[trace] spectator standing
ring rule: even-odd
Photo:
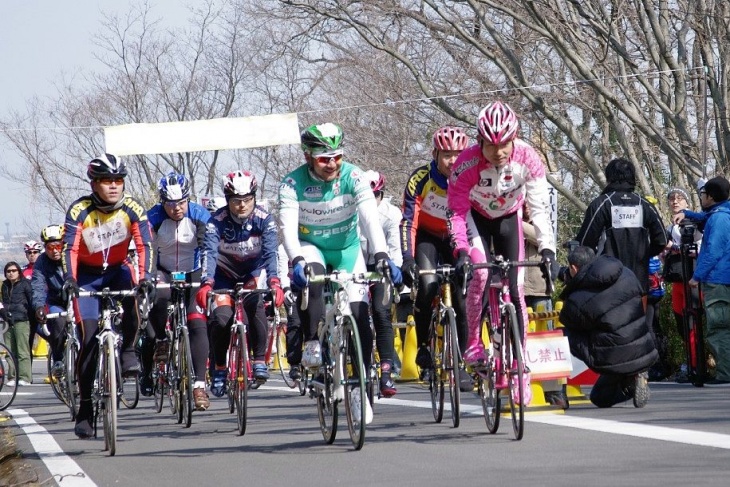
[[[621,158],[611,160],[605,170],[607,184],[602,193],[590,203],[586,211],[583,223],[576,238],[580,245],[590,247],[599,255],[607,255],[615,257],[631,270],[639,280],[643,294],[646,295],[648,290],[648,272],[649,258],[660,253],[666,246],[667,240],[663,223],[654,205],[634,192],[636,181],[635,169],[631,161]]]
[[[643,290],[635,275],[615,257],[604,255],[596,258],[592,249],[583,246],[575,248],[568,257],[570,278],[561,294],[564,304],[559,319],[566,328],[572,354],[586,363],[590,369],[600,374],[590,394],[590,401],[598,407],[604,408],[632,399],[635,407],[640,408],[645,406],[649,398],[649,391],[646,371],[659,357],[645,317],[644,306],[642,302]]]
[[[31,351],[29,346],[30,324],[29,319],[32,314],[32,290],[30,282],[23,274],[20,265],[14,261],[6,263],[4,270],[5,278],[1,286],[2,306],[0,313],[3,319],[9,326],[4,336],[5,342],[16,357],[18,364],[18,370],[10,373],[12,380],[17,380],[19,386],[26,386],[32,384]]]
[[[31,280],[34,267],[41,253],[44,249],[42,244],[34,240],[31,240],[24,243],[24,250],[26,258],[28,262],[22,269],[22,274],[26,279]],[[31,364],[33,357],[32,352],[33,350],[38,322],[34,313],[29,316],[30,331],[28,338],[29,345],[31,352],[30,356]]]
[[[681,252],[682,240],[682,229],[679,224],[672,223],[667,228],[668,243],[663,253],[664,259],[663,275],[665,282],[671,283],[671,302],[673,314],[675,318],[677,332],[684,342],[685,347],[689,347],[689,342],[685,336],[684,325],[685,291],[685,284],[692,276],[683,276]],[[667,195],[668,205],[673,215],[683,212],[689,208],[689,194],[684,188],[671,188]],[[687,364],[683,363],[675,376],[675,381],[679,383],[689,383]],[[697,247],[697,252],[701,248],[702,234],[696,223],[692,241]],[[698,289],[691,289],[691,298],[694,308],[701,307]]]
[[[700,201],[705,214],[704,236],[702,248],[698,256],[697,265],[689,285],[696,288],[702,282],[702,296],[706,317],[708,346],[716,361],[716,376],[705,384],[726,384],[730,382],[730,204],[727,200],[730,194],[730,182],[723,177],[719,176],[709,180],[700,190]]]

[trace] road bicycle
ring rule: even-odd
[[[488,360],[484,367],[475,367],[478,390],[488,431],[493,434],[499,429],[501,410],[501,393],[506,390],[509,395],[509,402],[514,435],[516,440],[522,440],[524,433],[524,420],[525,374],[530,372],[524,362],[523,334],[518,322],[515,305],[511,302],[509,287],[509,271],[516,267],[543,267],[549,292],[553,292],[549,270],[541,262],[531,261],[509,261],[500,256],[495,256],[492,262],[472,264],[472,269],[489,269],[495,277],[490,279],[489,298],[489,316],[488,327],[493,354],[489,353]]]
[[[60,376],[55,376],[51,373],[52,361],[51,353],[49,351],[49,375],[51,378],[51,383],[54,393],[69,409],[71,420],[75,421],[79,406],[79,386],[76,371],[76,366],[80,348],[80,344],[77,326],[74,319],[72,301],[69,301],[69,306],[65,312],[50,313],[45,317],[49,320],[61,317],[65,318],[65,340],[63,362],[63,368]]]
[[[343,401],[351,440],[356,450],[360,450],[364,444],[366,421],[366,406],[361,402],[366,400],[366,385],[369,380],[364,369],[361,343],[357,325],[351,311],[348,293],[348,286],[354,284],[369,284],[383,281],[384,276],[376,272],[359,273],[355,274],[338,271],[322,275],[312,275],[311,270],[308,266],[306,272],[308,282],[303,291],[301,309],[306,310],[308,303],[308,284],[324,283],[325,319],[320,324],[317,334],[321,348],[321,364],[311,370],[312,377],[309,383],[310,397],[316,399],[321,432],[327,444],[332,444],[336,438],[338,423],[338,404]],[[386,300],[390,299],[392,284],[386,278],[387,292],[383,294]]]
[[[246,298],[255,294],[272,294],[270,289],[246,289],[243,283],[237,283],[234,289],[220,289],[209,292],[207,310],[211,310],[212,299],[216,296],[225,295],[232,296],[234,303],[234,310],[233,321],[230,332],[230,338],[228,350],[227,392],[228,396],[229,412],[237,414],[238,435],[244,435],[246,430],[247,418],[248,390],[257,388],[262,384],[253,378],[248,337],[248,324],[247,317],[244,307],[244,303]]]
[[[171,282],[157,284],[157,289],[171,289],[171,296],[167,308],[167,318],[165,328],[165,339],[170,343],[166,359],[160,360],[155,364],[152,372],[153,384],[153,393],[156,411],[161,412],[166,394],[167,395],[172,413],[176,418],[178,424],[183,424],[187,429],[192,423],[192,413],[195,408],[194,402],[193,387],[195,380],[187,319],[187,293],[193,289],[199,287],[199,283],[188,283],[184,272],[174,272],[171,276]]]
[[[121,334],[118,330],[121,325],[123,310],[120,301],[125,298],[137,295],[137,290],[112,290],[105,288],[99,291],[79,291],[76,297],[94,297],[100,299],[100,313],[97,336],[99,347],[92,397],[94,416],[93,420],[94,436],[97,437],[99,415],[102,419],[104,439],[104,450],[109,452],[110,457],[116,454],[118,404],[124,395],[124,383],[122,379],[119,348],[122,340]],[[149,300],[144,296],[142,307],[145,315],[149,310]],[[73,309],[70,301],[67,307],[67,319],[73,319]]]
[[[433,310],[429,327],[429,345],[432,369],[427,373],[431,398],[432,411],[435,422],[440,423],[443,418],[446,384],[448,384],[453,428],[457,428],[460,423],[460,406],[459,369],[462,363],[457,336],[455,312],[452,306],[451,297],[451,280],[455,273],[455,268],[449,265],[441,265],[434,269],[427,269],[419,270],[419,275],[435,275],[439,283],[439,293],[435,296],[432,306]],[[414,298],[417,293],[418,280],[414,280]]]
[[[297,381],[289,377],[289,375],[283,365],[287,358],[286,349],[286,320],[282,320],[278,309],[272,302],[271,304],[273,317],[269,318],[269,330],[267,344],[267,349],[265,357],[265,361],[270,371],[279,373],[288,387],[293,388],[297,387]]]
[[[17,375],[18,367],[18,363],[16,358],[5,344],[0,342],[0,411],[4,410],[11,405],[16,395],[18,386],[18,379]],[[0,331],[0,335],[4,334],[8,327],[7,323],[2,323],[2,331]],[[12,379],[13,384],[9,384]]]

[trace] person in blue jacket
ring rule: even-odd
[[[730,203],[727,199],[730,195],[730,183],[726,178],[719,176],[711,179],[700,189],[700,200],[704,213],[698,214],[686,210],[678,215],[683,217],[704,221],[704,234],[694,273],[689,285],[696,288],[702,282],[702,295],[706,317],[708,346],[716,361],[715,378],[704,383],[709,384],[730,384]]]
[[[63,227],[59,225],[48,225],[41,232],[41,239],[45,251],[39,256],[34,265],[31,278],[32,296],[32,306],[42,337],[48,340],[53,362],[51,373],[56,378],[60,377],[63,372],[63,363],[65,339],[65,318],[60,316],[49,320],[45,317],[49,313],[56,313],[66,311],[64,301],[61,295],[64,279],[61,257],[63,248]]]

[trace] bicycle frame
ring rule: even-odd
[[[76,362],[80,348],[80,344],[72,305],[73,301],[68,302],[66,312],[50,313],[46,316],[47,320],[63,317],[65,318],[64,372],[58,386],[62,396],[60,399],[68,406],[71,414],[71,421],[75,420],[76,414],[78,411],[78,382],[76,376]]]
[[[317,402],[320,425],[325,441],[329,444],[334,442],[337,430],[338,403],[344,401],[350,436],[356,450],[361,449],[364,444],[365,435],[367,394],[366,389],[367,374],[365,370],[361,345],[357,324],[351,312],[347,286],[351,284],[367,284],[383,280],[384,276],[377,272],[359,273],[352,273],[337,271],[323,275],[311,275],[311,271],[307,268],[308,284],[324,284],[325,318],[317,330],[319,341],[323,344],[322,357],[322,364],[318,367],[319,377],[310,381],[310,397],[315,398]],[[384,306],[389,303],[393,284],[386,278],[386,291],[384,295]],[[306,310],[309,298],[307,285],[303,291],[301,309]]]
[[[171,282],[156,285],[158,289],[171,289],[171,294],[167,309],[166,332],[170,345],[165,371],[167,385],[170,389],[170,398],[172,413],[176,414],[178,423],[184,423],[185,427],[190,427],[192,423],[192,412],[194,408],[193,387],[195,372],[193,367],[191,353],[187,323],[187,313],[186,290],[199,287],[199,283],[188,283],[185,279],[185,273],[173,273]]]
[[[121,335],[114,329],[116,322],[121,316],[122,312],[121,305],[117,303],[116,299],[132,296],[136,294],[136,290],[123,290],[113,291],[105,288],[100,291],[80,291],[77,297],[96,297],[101,299],[100,308],[99,329],[96,337],[99,343],[99,350],[93,391],[92,396],[95,404],[94,411],[94,436],[97,437],[97,424],[99,413],[103,414],[105,449],[109,451],[110,456],[114,455],[116,451],[117,423],[117,413],[119,398],[123,395],[119,350],[121,343]]]
[[[432,305],[433,311],[429,328],[429,345],[433,370],[429,377],[429,387],[431,395],[432,412],[437,423],[442,421],[444,408],[445,382],[449,382],[449,393],[452,423],[455,428],[460,425],[460,394],[458,372],[462,359],[458,343],[455,316],[451,296],[452,291],[451,282],[451,277],[455,275],[455,269],[449,265],[440,265],[436,269],[424,270],[419,270],[419,275],[435,275],[439,281],[439,291],[434,298]],[[414,293],[417,293],[417,284],[420,280],[415,280]]]
[[[528,261],[507,261],[501,256],[495,256],[492,262],[473,264],[473,269],[488,269],[498,273],[499,283],[493,283],[490,274],[489,331],[493,353],[490,353],[487,366],[476,370],[485,418],[489,432],[495,434],[499,426],[500,404],[499,395],[501,390],[510,389],[509,399],[515,440],[521,440],[524,433],[524,404],[525,392],[524,375],[529,372],[524,363],[524,338],[526,329],[520,330],[515,305],[511,302],[509,272],[513,267],[542,266],[542,262]],[[549,290],[551,283],[549,274],[546,278]],[[523,323],[525,329],[527,325]]]
[[[237,412],[238,434],[244,436],[246,429],[248,393],[249,388],[257,388],[261,385],[253,377],[248,338],[248,321],[244,307],[245,299],[249,296],[255,294],[271,294],[271,289],[246,289],[243,283],[237,283],[234,289],[221,289],[210,292],[208,296],[208,304],[207,308],[210,312],[213,297],[217,295],[228,295],[233,297],[234,303],[234,309],[233,322],[231,326],[228,353],[228,376],[227,381],[228,387],[229,413]]]

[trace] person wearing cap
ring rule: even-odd
[[[682,284],[690,278],[683,276],[681,255],[682,231],[680,225],[673,223],[667,227],[667,234],[668,242],[663,253],[664,262],[663,275],[665,282],[672,283],[671,290],[671,297],[672,309],[675,319],[678,333],[687,346],[684,330],[685,286]],[[690,197],[688,192],[682,188],[675,187],[670,189],[667,194],[667,203],[673,215],[677,214],[689,208]],[[675,381],[679,383],[689,383],[687,364],[683,364],[675,377]],[[699,251],[702,240],[702,233],[699,229],[699,225],[695,225],[693,241]],[[692,293],[692,300],[696,307],[700,307],[699,294],[695,289]]]
[[[699,191],[700,202],[704,211],[701,215],[686,210],[680,213],[686,218],[693,218],[704,221],[703,245],[698,257],[695,271],[688,284],[692,287],[696,287],[702,282],[702,297],[706,316],[707,334],[706,339],[711,352],[716,360],[715,378],[704,383],[706,384],[730,384],[730,203],[727,199],[730,195],[730,182],[720,175],[707,181]]]

